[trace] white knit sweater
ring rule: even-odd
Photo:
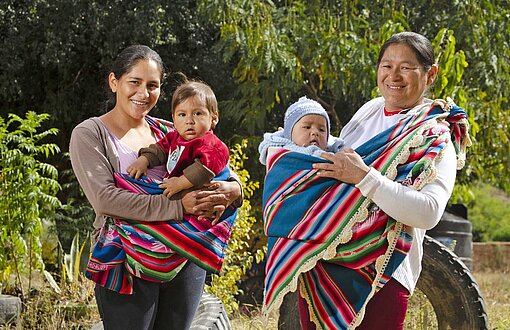
[[[413,237],[412,247],[408,255],[392,276],[408,289],[411,294],[414,290],[421,271],[421,262],[423,255],[423,241],[426,230],[434,227],[439,221],[453,189],[456,175],[456,155],[453,147],[450,142],[443,153],[443,157],[435,164],[437,171],[437,178],[418,191],[395,182],[385,177],[379,172],[372,168],[363,180],[356,186],[362,194],[370,199],[392,218],[409,226]],[[401,119],[414,113],[418,108],[411,109],[394,115],[384,115],[384,98],[377,98],[368,102],[360,108],[350,121],[342,130],[340,136],[345,142],[346,147],[356,148],[376,135],[395,124]],[[430,99],[424,102],[431,103]]]

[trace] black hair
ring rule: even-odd
[[[378,67],[386,50],[390,45],[395,44],[404,44],[408,46],[414,53],[416,55],[417,59],[427,72],[435,63],[434,52],[431,42],[424,36],[420,34],[413,32],[403,32],[395,34],[386,41],[381,48],[379,53],[377,63]]]
[[[116,94],[111,91],[108,78],[109,74],[113,73],[116,79],[120,79],[123,75],[127,73],[141,60],[151,60],[157,63],[160,73],[161,84],[164,80],[165,76],[165,68],[162,60],[158,53],[147,46],[143,45],[132,45],[127,47],[120,52],[107,76],[105,90],[106,93],[105,110],[108,111],[114,108],[116,104]]]

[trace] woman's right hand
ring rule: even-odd
[[[370,169],[363,161],[360,155],[352,149],[348,148],[334,154],[324,153],[320,156],[328,160],[332,163],[317,163],[313,164],[313,168],[322,170],[316,173],[320,176],[337,179],[337,180],[351,184],[358,184],[366,175]]]

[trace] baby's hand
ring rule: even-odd
[[[164,195],[169,198],[178,192],[182,190],[180,187],[179,180],[180,182],[179,177],[172,177],[168,178],[165,178],[163,183],[158,186],[163,189],[164,189],[163,195]]]
[[[136,178],[134,179],[138,179],[143,175],[147,175],[147,171],[149,163],[147,158],[143,156],[140,156],[130,165],[126,168],[127,173],[132,177]]]

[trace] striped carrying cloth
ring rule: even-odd
[[[155,222],[142,222],[126,219],[113,219],[113,224],[105,225],[102,229],[87,266],[86,277],[104,287],[122,294],[133,294],[132,276],[155,282],[163,282],[172,280],[189,259],[206,270],[216,273],[220,271],[237,210],[232,208],[227,208],[217,224],[211,225],[210,220],[199,220],[197,216],[185,215],[184,219]],[[154,180],[146,178],[137,181],[126,174],[113,173],[118,187],[135,193],[146,194],[161,194],[163,191]],[[229,168],[225,168],[214,180],[227,180],[230,174]],[[164,125],[149,117],[149,125]]]
[[[172,280],[188,259],[210,272],[219,273],[223,262],[228,241],[237,211],[229,207],[223,214],[220,222],[212,226],[209,220],[200,220],[195,216],[186,215],[183,220],[173,220],[157,222],[141,222],[125,219],[114,219],[114,225],[100,235],[99,240],[94,248],[87,267],[86,276],[100,285],[123,294],[129,294],[133,292],[131,275],[153,282],[163,282]],[[115,173],[117,186],[135,193],[150,194],[161,194],[164,190],[159,188],[157,183],[148,179],[136,180],[125,174]],[[214,180],[226,180],[230,173],[226,167]]]
[[[405,226],[389,217],[352,185],[317,176],[311,164],[326,161],[319,158],[282,149],[276,152],[268,162],[268,171],[265,181],[263,195],[263,209],[266,233],[268,237],[268,252],[264,293],[264,309],[266,313],[280,306],[285,294],[296,290],[299,281],[301,294],[305,297],[311,307],[311,317],[318,329],[347,329],[359,325],[363,317],[364,309],[369,299],[381,289],[410,250],[412,237],[405,232]],[[432,106],[428,105],[421,111],[401,121],[356,149],[367,164],[391,179],[418,190],[435,178],[434,162],[450,141],[455,144],[460,166],[464,163],[465,148],[470,142],[467,132],[467,121],[465,111],[453,104],[438,100]]]

